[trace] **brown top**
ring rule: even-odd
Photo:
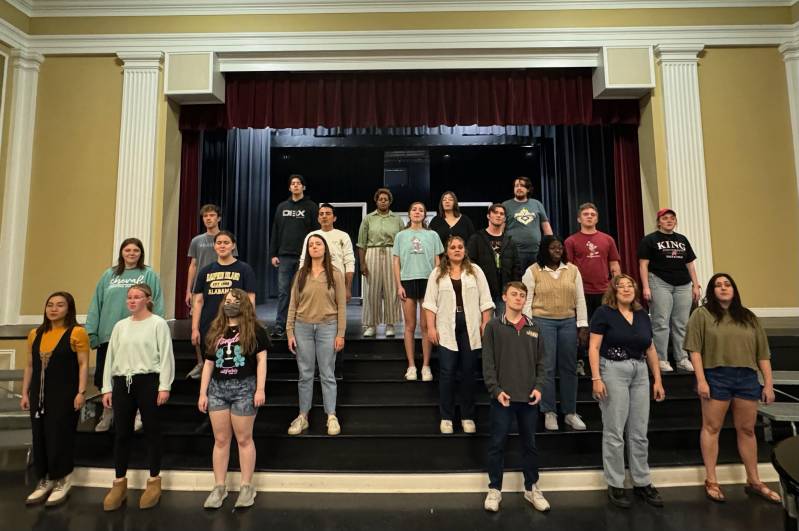
[[[344,275],[339,271],[333,268],[335,289],[327,289],[327,277],[324,271],[320,272],[315,278],[312,273],[307,276],[303,292],[299,292],[296,280],[296,275],[292,286],[287,321],[286,331],[288,338],[294,338],[294,330],[295,320],[316,324],[337,320],[337,337],[344,337],[346,325],[346,296]]]

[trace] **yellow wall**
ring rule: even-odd
[[[10,349],[15,351],[15,358],[14,365],[15,369],[23,369],[27,361],[27,343],[25,339],[14,338],[10,339],[4,338],[0,340],[0,350]],[[6,383],[3,381],[2,387],[6,388]],[[32,329],[35,326],[31,326]]]
[[[21,314],[40,314],[42,302],[51,291],[69,290],[75,297],[79,314],[86,313],[94,286],[103,269],[110,265],[112,256],[118,150],[122,94],[122,70],[115,57],[46,57],[40,71],[34,144],[30,207]]]
[[[641,99],[641,119],[639,127],[639,150],[642,184],[642,208],[644,219],[644,229],[647,234],[656,229],[655,216],[658,209],[669,204],[667,155],[666,154],[665,127],[663,109],[660,66],[656,70],[656,86],[648,95]]]
[[[799,307],[799,212],[797,208],[797,181],[795,175],[785,68],[777,48],[729,48],[725,49],[708,49],[700,60],[699,77],[714,266],[717,271],[725,271],[734,276],[741,290],[745,305],[753,307]]]
[[[30,18],[10,4],[5,0],[0,0],[0,17],[18,29],[26,33],[30,33]]]

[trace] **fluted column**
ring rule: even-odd
[[[797,190],[799,193],[799,41],[793,42],[781,45],[779,49],[785,62],[788,91],[788,95],[791,124],[795,166],[795,172],[797,180]]]
[[[117,54],[123,63],[123,93],[116,200],[113,258],[116,259],[118,247],[125,238],[134,237],[142,240],[148,260],[151,256],[153,199],[156,161],[156,136],[159,93],[159,78],[163,54],[159,52],[130,52]]]
[[[696,268],[699,281],[703,286],[713,274],[713,263],[707,193],[706,174],[700,104],[698,74],[698,56],[705,46],[698,45],[661,45],[656,47],[656,56],[662,70],[662,82],[664,114],[665,118],[670,206],[678,215],[678,231],[687,236],[697,256]]]
[[[34,134],[39,70],[44,58],[41,54],[22,50],[13,50],[11,56],[13,75],[12,96],[10,112],[10,123],[3,204],[2,225],[0,229],[0,292],[0,324],[16,324],[20,314],[26,247]]]

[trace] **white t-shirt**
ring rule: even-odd
[[[306,236],[302,246],[302,250],[299,261],[299,267],[302,267],[305,259],[308,238],[312,235],[318,235],[323,237],[327,243],[331,258],[332,265],[338,269],[341,273],[354,273],[355,269],[355,261],[352,243],[349,235],[345,232],[338,229],[333,229],[327,232],[320,229],[311,232]]]

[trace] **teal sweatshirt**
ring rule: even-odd
[[[88,312],[85,327],[90,339],[90,348],[95,348],[101,344],[109,342],[115,324],[130,315],[126,305],[127,291],[131,286],[141,283],[149,285],[153,293],[153,313],[163,317],[164,313],[163,302],[163,296],[158,276],[148,265],[143,269],[127,269],[119,276],[115,276],[113,267],[106,270],[98,282]]]

